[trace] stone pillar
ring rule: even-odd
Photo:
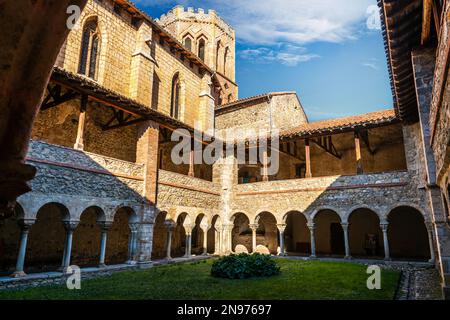
[[[24,271],[24,266],[28,236],[29,231],[31,227],[35,222],[35,219],[19,219],[18,223],[21,229],[21,233],[19,250],[16,263],[16,267],[14,273],[13,272],[12,277],[22,277],[26,276],[25,272]]]
[[[390,261],[391,260],[390,255],[388,237],[388,227],[389,225],[387,221],[383,221],[385,222],[381,222],[380,224],[381,230],[382,228],[384,246],[385,258],[386,261]]]
[[[172,235],[173,234],[174,226],[172,223],[167,223],[169,224],[166,224],[167,228],[167,232],[166,251],[166,258],[167,260],[171,260],[172,259],[171,254]]]
[[[138,232],[139,224],[137,223],[129,223],[129,231],[130,229],[128,248],[128,259],[127,264],[133,265],[137,263],[136,259],[137,247]]]
[[[229,254],[233,252],[232,243],[232,229],[234,228],[234,224],[230,223],[231,224],[227,224],[223,225],[223,232],[222,236],[223,252],[225,254]]]
[[[105,262],[106,249],[107,239],[107,233],[110,228],[112,224],[112,221],[99,221],[98,224],[101,229],[101,238],[100,251],[99,264],[99,268],[104,268],[106,267]]]
[[[193,143],[191,143],[191,149],[189,155],[189,167],[188,176],[193,177],[195,177],[194,164],[194,153],[195,155],[193,148]]]
[[[310,153],[310,144],[309,139],[305,139],[305,156],[306,168],[305,177],[307,178],[311,178],[312,176],[311,166]]]
[[[71,255],[72,246],[73,234],[74,231],[78,225],[79,221],[65,221],[63,222],[66,233],[64,251],[62,264],[61,268],[64,273],[70,265]]]
[[[215,246],[214,255],[220,255],[222,252],[221,247],[222,239],[221,241],[222,235],[221,226],[216,226],[214,227],[215,233]]]
[[[432,223],[428,223],[426,224],[428,235],[429,244],[430,252],[430,257],[429,262],[431,263],[435,263],[435,252],[433,243],[434,243],[433,231],[433,227]]]
[[[187,258],[191,258],[192,239],[192,226],[188,225],[190,226],[184,226],[186,235],[186,242],[185,253],[184,257]]]
[[[203,232],[203,250],[202,255],[208,255],[208,231],[210,227],[206,225],[202,227],[201,228]]]
[[[286,228],[286,224],[277,224],[277,226],[279,233],[280,250],[279,254],[280,256],[284,256],[286,255],[285,250],[285,244],[284,233]]]
[[[256,233],[258,228],[258,224],[249,224],[249,227],[252,231],[252,251],[253,253],[256,252],[257,243],[256,238]]]
[[[357,132],[354,133],[355,146],[356,158],[357,174],[363,174],[363,166],[361,152],[360,140],[359,133]]]
[[[316,252],[315,235],[315,229],[316,227],[314,223],[308,223],[307,225],[310,230],[311,248],[311,254],[310,258],[315,259],[316,257]]]
[[[341,223],[342,228],[344,233],[345,254],[345,259],[351,259],[351,256],[349,243],[348,230],[349,224],[347,223]]]
[[[76,141],[74,145],[74,149],[83,150],[84,150],[84,136],[86,117],[87,104],[88,100],[88,96],[87,95],[83,95],[81,96],[80,105],[80,112],[79,117],[77,134]]]

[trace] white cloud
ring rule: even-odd
[[[365,61],[362,63],[361,64],[362,66],[370,68],[374,70],[379,70],[378,63],[378,59],[374,58],[372,58],[367,61]]]
[[[366,18],[367,16],[366,24],[368,29],[371,30],[381,30],[381,20],[379,7],[376,5],[371,5],[367,8],[366,13]]]
[[[252,61],[258,63],[262,63],[279,62],[287,66],[297,66],[299,63],[308,61],[312,59],[319,58],[319,55],[311,54],[307,53],[305,48],[301,47],[294,46],[289,44],[278,44],[276,49],[265,47],[251,48],[242,50],[238,53],[241,58]]]

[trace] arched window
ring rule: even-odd
[[[215,64],[216,70],[217,72],[219,68],[219,54],[221,43],[220,39],[217,43],[216,52],[216,60]]]
[[[184,40],[184,47],[189,50],[192,51],[192,41],[190,37],[188,35]]]
[[[229,94],[227,99],[228,101],[227,100],[228,103],[232,102],[233,97],[232,94]]]
[[[223,74],[226,75],[226,69],[228,56],[229,52],[229,48],[227,47],[225,48],[224,59],[223,70]]]
[[[180,102],[180,81],[178,73],[176,74],[175,74],[172,81],[172,85],[171,102],[170,116],[177,119],[179,118]]]
[[[205,41],[204,39],[200,39],[198,43],[198,56],[203,62],[205,59]]]
[[[96,79],[97,73],[98,58],[99,48],[99,35],[97,21],[96,19],[87,22],[83,29],[80,57],[78,71],[79,74],[83,74],[93,79]]]

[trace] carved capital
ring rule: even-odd
[[[277,227],[280,233],[284,233],[284,232],[286,228],[287,224],[283,223],[285,224],[277,224]]]
[[[315,230],[316,228],[316,227],[315,223],[308,223],[307,226],[310,230],[311,232]]]
[[[74,231],[78,225],[80,221],[63,221],[63,223],[64,227],[67,232],[74,232]]]
[[[383,233],[386,233],[388,231],[389,223],[386,221],[384,221],[380,223],[380,227]]]
[[[259,225],[255,223],[253,224],[249,224],[249,228],[253,231],[256,232],[257,228],[258,230]]]
[[[99,221],[98,220],[97,225],[101,228],[102,232],[107,232],[111,227],[113,223],[112,221]]]
[[[129,223],[129,228],[131,233],[135,233],[137,232],[139,227],[139,223]]]
[[[35,223],[36,219],[20,219],[17,221],[23,233],[24,232],[28,232],[34,223]]]
[[[349,226],[349,223],[341,223],[341,225],[344,231],[347,231]]]

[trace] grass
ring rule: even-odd
[[[399,278],[399,272],[387,270],[382,270],[381,281],[381,290],[367,290],[366,281],[369,276],[366,272],[366,266],[358,264],[337,262],[282,260],[276,261],[281,267],[281,274],[268,278],[256,278],[241,280],[234,280],[214,278],[210,274],[212,260],[180,264],[160,266],[145,270],[121,272],[115,273],[109,277],[81,281],[81,290],[69,290],[64,286],[52,286],[40,287],[11,291],[0,291],[0,299],[174,299],[178,300],[205,299],[278,299],[282,300],[305,299],[342,299],[359,300],[376,299],[389,300],[393,299]]]

